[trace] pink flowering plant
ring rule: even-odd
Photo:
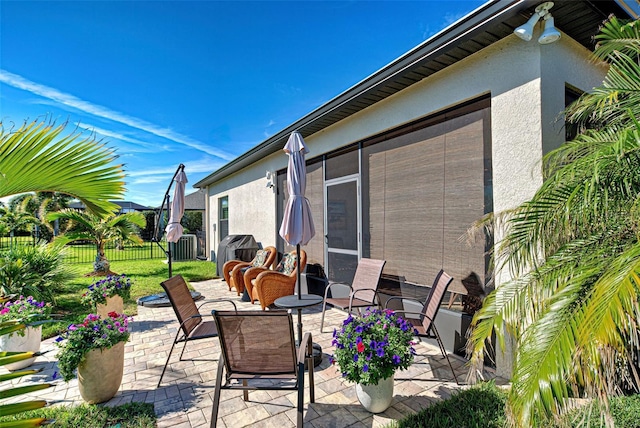
[[[75,371],[83,361],[87,353],[93,349],[105,349],[110,348],[120,342],[127,341],[130,335],[129,326],[130,317],[110,311],[107,318],[102,318],[96,314],[89,314],[81,324],[70,324],[66,331],[55,340],[59,350],[57,355],[60,374],[65,381],[73,380]]]
[[[51,304],[36,300],[31,296],[25,297],[20,295],[19,299],[7,301],[0,305],[0,323],[11,322],[15,321],[29,325],[38,324],[50,318],[52,309]],[[20,330],[16,333],[24,337],[24,330]]]
[[[334,330],[332,344],[335,348],[335,353],[330,359],[332,364],[337,363],[344,379],[363,385],[372,385],[393,375],[395,371],[407,369],[413,361],[415,353],[414,347],[414,336],[417,332],[410,323],[390,309],[383,310],[367,308],[362,317],[354,317],[350,314],[343,322],[342,328]]]
[[[105,304],[108,297],[112,297],[118,295],[124,299],[130,298],[131,280],[124,274],[121,275],[109,275],[103,279],[96,282],[87,288],[89,289],[82,296],[82,302],[94,306],[97,304]]]

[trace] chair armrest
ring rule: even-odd
[[[296,277],[292,277],[278,272],[270,271],[259,273],[254,282],[254,296],[258,298],[263,309],[275,302],[277,298],[293,294],[295,290]]]
[[[251,263],[249,262],[237,262],[233,268],[230,275],[233,275],[233,273],[245,267],[251,266]]]
[[[231,303],[234,307],[237,312],[237,309],[236,304],[232,300],[226,299],[213,299],[211,300],[206,300],[199,305],[198,304],[197,308],[199,312],[200,308],[208,304],[215,303]]]
[[[247,290],[248,294],[253,302],[257,296],[254,296],[254,291],[252,282],[260,273],[265,272],[270,270],[264,267],[250,267],[244,274],[243,278],[245,289]]]
[[[351,302],[358,292],[369,291],[373,291],[374,293],[374,297],[377,298],[378,298],[378,292],[376,289],[372,288],[362,288],[364,289],[360,289],[353,291],[352,292],[350,296],[350,302]]]
[[[299,346],[297,360],[298,364],[304,364],[306,358],[313,355],[312,336],[310,332],[304,334],[302,341]]]
[[[237,260],[230,260],[226,262],[225,262],[222,269],[224,278],[226,282],[228,282],[231,271],[232,271],[236,264],[241,263],[241,261]]]

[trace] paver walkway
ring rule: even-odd
[[[171,308],[138,307],[138,314],[131,324],[132,334],[126,346],[124,378],[118,394],[105,405],[117,405],[130,402],[153,402],[158,419],[158,427],[187,428],[208,427],[210,422],[218,355],[220,351],[218,340],[189,342],[185,355],[191,361],[178,361],[181,345],[177,345],[160,388],[155,387],[178,327],[174,312]],[[303,310],[303,331],[312,333],[313,341],[321,345],[324,353],[322,364],[315,368],[315,403],[310,404],[306,387],[304,427],[324,428],[335,427],[376,427],[388,424],[448,396],[458,387],[454,381],[450,370],[436,346],[424,342],[417,345],[418,356],[410,369],[396,373],[393,402],[390,408],[382,413],[374,415],[364,410],[356,397],[353,383],[343,381],[337,368],[329,364],[327,356],[333,352],[331,344],[333,328],[339,326],[346,316],[345,312],[335,309],[327,309],[323,334],[319,330],[321,310],[321,305]],[[250,391],[248,402],[243,401],[241,391],[222,391],[218,423],[218,427],[294,427],[296,418],[296,392],[282,391]],[[33,395],[52,401],[54,405],[70,405],[83,403],[75,379],[67,383],[57,379],[54,388]],[[221,280],[211,280],[191,284],[208,299],[230,298],[238,304],[238,309],[260,309],[259,305],[242,302]],[[43,341],[41,350],[55,350],[39,358],[31,367],[43,369],[38,375],[17,380],[15,384],[43,379],[50,382],[56,369],[55,349],[53,338]],[[464,379],[466,372],[463,359],[451,355],[452,362],[460,380]],[[216,304],[203,306],[202,313],[208,313]]]

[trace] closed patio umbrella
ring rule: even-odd
[[[287,187],[289,195],[285,208],[283,220],[279,232],[280,236],[289,244],[296,246],[298,262],[300,258],[300,245],[305,245],[315,236],[315,230],[309,202],[305,196],[306,184],[306,172],[305,155],[308,151],[301,134],[296,131],[291,134],[284,148],[289,157],[287,173]],[[300,276],[302,272],[298,269],[297,285],[298,297],[301,293]]]
[[[184,170],[184,165],[180,164],[174,176],[172,181],[175,181],[174,193],[169,214],[169,220],[165,230],[168,243],[177,243],[183,234],[183,228],[181,224],[181,220],[184,213],[185,200],[185,186],[188,180]],[[168,259],[169,277],[172,277],[172,259],[171,244],[168,244],[168,248],[166,252]],[[164,198],[168,200],[168,196],[171,185],[170,183]]]
[[[301,300],[300,246],[308,243],[315,234],[315,230],[309,202],[305,196],[306,184],[306,172],[305,155],[308,151],[305,145],[302,135],[296,131],[291,134],[283,150],[289,155],[287,174],[287,187],[289,195],[285,208],[283,220],[279,232],[280,236],[290,245],[295,245],[298,265],[297,274],[297,298]],[[301,333],[302,325],[300,308],[298,308],[298,332],[299,340],[303,339]]]
[[[167,241],[175,243],[179,240],[183,233],[183,228],[181,224],[181,220],[184,213],[184,207],[185,203],[184,199],[185,195],[185,186],[188,181],[184,169],[179,170],[174,177],[175,185],[173,199],[171,203],[171,208],[169,221],[165,230],[167,235]]]

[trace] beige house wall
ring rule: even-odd
[[[515,207],[532,196],[542,182],[541,163],[542,154],[564,142],[564,123],[559,113],[564,109],[566,83],[585,92],[601,83],[606,70],[590,61],[590,52],[579,44],[565,36],[555,43],[548,45],[539,45],[535,34],[532,42],[525,42],[515,36],[510,36],[403,91],[396,94],[305,139],[310,151],[306,158],[312,158],[346,145],[394,128],[487,94],[491,97],[491,127],[493,182],[493,205],[496,212]],[[277,153],[210,187],[210,223],[217,222],[217,199],[225,194],[229,196],[229,234],[243,233],[252,234],[265,245],[273,245],[277,236],[275,193],[266,186],[265,172],[286,168],[287,157],[282,153]],[[510,373],[510,359],[498,356],[498,368],[502,374]],[[496,280],[497,287],[509,277],[498,273]],[[218,240],[210,241],[216,249]]]

